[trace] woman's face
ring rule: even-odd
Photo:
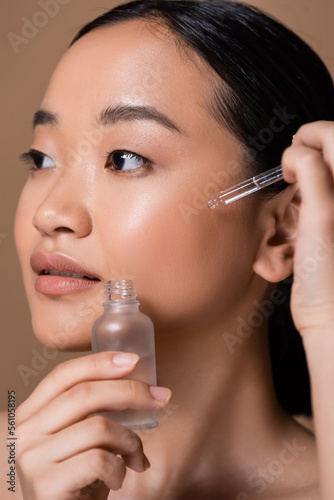
[[[251,267],[258,242],[248,201],[212,210],[206,207],[205,200],[241,179],[241,154],[235,139],[218,125],[207,109],[212,94],[212,81],[209,68],[194,54],[187,56],[165,29],[134,20],[93,31],[74,44],[63,56],[54,73],[40,108],[31,148],[48,156],[36,156],[39,169],[31,172],[20,198],[15,221],[15,237],[35,332],[42,342],[64,349],[90,349],[91,323],[102,313],[103,283],[86,281],[89,287],[75,289],[78,278],[51,277],[35,279],[42,271],[31,268],[30,257],[37,253],[62,255],[74,260],[91,275],[103,280],[133,277],[142,309],[152,317],[158,334],[220,320],[236,311],[252,273]]]

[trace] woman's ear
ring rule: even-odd
[[[255,273],[262,277],[267,281],[276,283],[285,279],[293,272],[293,262],[298,223],[300,200],[300,194],[298,190],[298,186],[295,184],[290,186],[281,194],[266,203],[263,212],[265,230],[264,230],[259,248],[252,267]]]

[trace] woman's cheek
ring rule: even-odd
[[[226,223],[217,234],[215,222],[211,220],[209,212],[200,213],[187,224],[177,203],[174,209],[169,203],[168,210],[154,210],[148,206],[126,217],[122,217],[122,221],[113,227],[114,240],[118,243],[113,247],[114,261],[119,263],[118,267],[123,268],[128,276],[134,278],[143,307],[160,322],[181,322],[188,323],[197,315],[208,314],[208,309],[219,300],[221,304],[227,291],[223,284],[232,280],[233,260],[238,252],[233,238],[236,232],[234,224]],[[232,282],[227,295],[231,295]]]
[[[36,202],[34,198],[30,196],[27,196],[28,191],[27,184],[21,193],[15,216],[14,227],[14,239],[23,277],[24,284],[28,298],[31,294],[31,285],[32,277],[30,265],[30,257],[34,247],[34,238],[39,235],[34,227],[33,228],[32,221]]]

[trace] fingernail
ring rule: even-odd
[[[152,397],[158,401],[162,401],[167,402],[170,400],[172,394],[170,390],[166,388],[153,386],[150,386],[149,390],[150,390]]]
[[[136,354],[132,353],[118,353],[120,354],[115,354],[113,358],[113,363],[118,366],[122,367],[127,366],[131,366],[135,365],[138,361],[140,357]]]

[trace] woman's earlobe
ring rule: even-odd
[[[295,191],[292,196],[287,194],[287,199],[285,203],[279,203],[275,212],[271,216],[271,222],[266,233],[263,238],[253,265],[253,271],[267,281],[276,283],[285,279],[293,272],[293,262],[296,238],[298,231],[298,224],[300,200],[299,192]]]

